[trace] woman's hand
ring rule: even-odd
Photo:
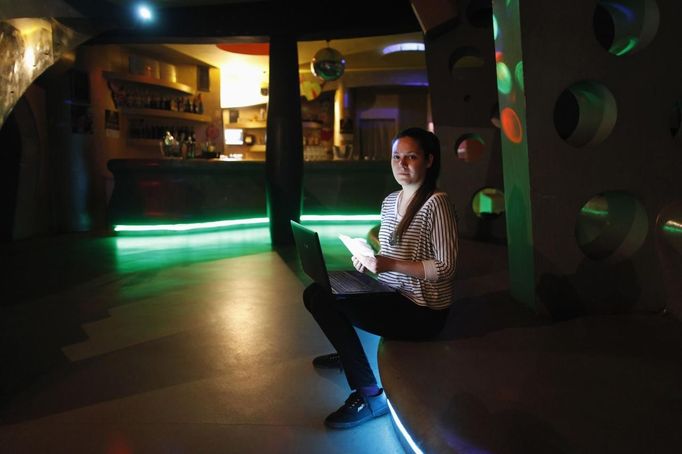
[[[367,269],[362,263],[356,256],[352,256],[352,261],[353,265],[358,272],[364,273]]]
[[[425,279],[425,273],[422,261],[399,260],[380,255],[371,257],[365,256],[353,257],[353,263],[360,272],[359,266],[363,266],[362,271],[368,270],[373,273],[377,274],[385,272],[396,272],[421,279]]]
[[[372,257],[368,256],[363,256],[357,257],[353,256],[353,263],[357,270],[363,272],[366,270],[376,274],[392,270],[391,266],[393,262],[393,260],[387,257],[378,255]],[[357,267],[362,266],[362,271]]]

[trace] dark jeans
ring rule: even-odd
[[[331,294],[317,284],[313,284],[306,288],[303,294],[304,303],[340,356],[350,388],[355,390],[360,387],[376,385],[377,381],[372,371],[354,326],[388,339],[412,340],[421,340],[435,337],[444,326],[449,310],[434,310],[420,306],[398,293],[361,294],[340,298]]]

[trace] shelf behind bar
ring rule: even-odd
[[[104,78],[108,80],[114,80],[134,83],[166,88],[172,90],[185,94],[194,95],[195,93],[193,89],[189,86],[184,84],[157,79],[147,76],[138,75],[105,71],[103,73]]]
[[[210,117],[207,115],[184,112],[180,112],[158,109],[134,108],[126,107],[122,107],[118,110],[123,114],[129,116],[146,117],[169,118],[206,123],[210,122]]]

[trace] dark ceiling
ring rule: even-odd
[[[123,0],[65,0],[103,31],[92,42],[101,43],[194,43],[236,40],[259,40],[275,34],[290,34],[299,40],[323,40],[413,32],[421,30],[408,0],[354,0],[332,1],[290,0],[222,0],[163,0],[156,3],[156,18],[153,24],[142,24],[135,19],[132,9],[134,2]]]

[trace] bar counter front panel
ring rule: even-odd
[[[154,224],[206,222],[220,220],[267,217],[265,186],[265,162],[243,161],[152,159],[115,159],[108,162],[108,167],[114,176],[114,187],[109,204],[108,216],[110,225],[127,224]],[[399,188],[392,175],[389,161],[312,161],[304,163],[303,200],[302,214],[379,214],[381,201],[387,194]]]

